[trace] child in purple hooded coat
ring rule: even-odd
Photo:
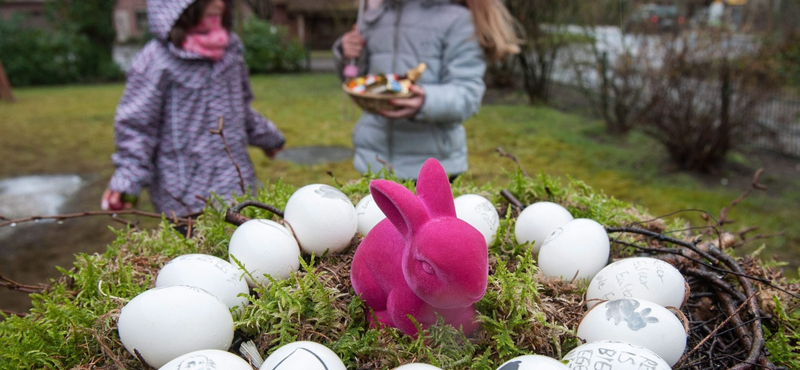
[[[228,199],[235,193],[242,194],[240,179],[251,188],[257,185],[253,166],[247,151],[248,144],[260,147],[271,159],[284,146],[284,136],[274,123],[265,118],[249,106],[253,98],[249,82],[248,70],[243,58],[243,45],[237,35],[231,32],[232,16],[230,0],[147,0],[147,7],[150,29],[154,37],[135,58],[128,72],[126,88],[117,109],[115,120],[116,153],[111,156],[116,170],[101,200],[102,209],[120,209],[134,207],[129,196],[137,197],[142,188],[148,188],[150,197],[157,211],[168,214],[185,215],[202,210],[211,192]],[[210,132],[217,129],[222,119],[224,136],[233,159],[229,156],[221,136]]]

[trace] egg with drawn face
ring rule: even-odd
[[[663,306],[680,308],[686,296],[686,282],[680,271],[670,264],[662,260],[648,257],[632,257],[619,260],[604,267],[591,281],[587,289],[586,295],[587,309],[602,301],[623,298],[634,298],[643,299]]]
[[[605,228],[594,220],[582,218],[578,218],[568,222],[557,228],[548,236],[538,253],[537,263],[542,273],[550,277],[559,277],[565,280],[580,279],[591,279],[607,264],[610,253],[610,245]]]
[[[643,347],[626,342],[614,341],[597,341],[578,346],[563,357],[569,369],[581,370],[590,369],[637,370],[671,370],[671,367],[660,357],[655,353]]]
[[[288,224],[296,237],[303,252],[320,256],[326,253],[337,253],[346,249],[357,232],[358,222],[355,208],[350,200],[343,192],[329,185],[319,184],[311,184],[303,187],[294,192],[287,201],[284,212],[284,219]]]
[[[230,352],[221,350],[201,350],[188,353],[178,357],[172,360],[158,370],[251,370],[253,369],[247,361],[240,357]]]
[[[541,355],[522,355],[514,358],[502,364],[497,370],[568,370],[569,368],[563,363],[553,358]]]
[[[589,342],[604,340],[622,341],[644,347],[654,352],[671,366],[677,362],[686,348],[687,333],[682,322],[671,311],[657,304],[644,300],[624,298],[600,303],[586,313],[579,325],[576,333],[579,338]]]
[[[499,227],[499,216],[494,206],[488,199],[476,194],[465,194],[454,199],[455,208],[457,217],[467,222],[481,232],[488,246],[492,244],[496,238],[497,231]]]
[[[342,361],[335,352],[323,345],[315,342],[307,341],[299,341],[286,344],[280,347],[267,357],[259,369],[262,370],[295,370],[299,369],[308,370],[346,370]]]

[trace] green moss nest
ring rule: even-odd
[[[539,271],[528,246],[515,244],[513,232],[517,212],[499,192],[504,188],[524,204],[548,200],[565,206],[576,218],[590,218],[607,227],[635,226],[689,242],[705,235],[678,218],[651,220],[646,211],[596,192],[578,180],[561,181],[542,175],[530,178],[518,172],[508,174],[510,180],[504,187],[491,184],[477,187],[462,178],[453,183],[454,196],[473,192],[493,201],[502,217],[497,239],[490,247],[490,273],[487,293],[477,305],[481,327],[470,339],[448,325],[433,325],[417,338],[406,336],[394,329],[371,329],[367,321],[368,310],[354,294],[349,278],[350,262],[360,239],[358,235],[346,252],[315,258],[304,256],[299,270],[290,278],[255,288],[250,297],[251,304],[235,319],[236,333],[255,342],[263,358],[283,344],[302,339],[322,343],[339,355],[348,369],[390,369],[409,362],[424,362],[446,369],[471,369],[492,370],[515,356],[537,353],[559,359],[581,342],[574,334],[584,312],[583,296],[587,281],[570,282],[545,277]],[[63,277],[52,282],[42,293],[32,295],[33,307],[26,317],[6,316],[0,324],[0,369],[92,369],[143,368],[142,364],[124,349],[115,328],[120,309],[132,298],[153,286],[158,269],[177,256],[192,253],[207,253],[227,260],[227,246],[235,226],[224,222],[225,209],[210,205],[193,225],[190,239],[176,232],[166,218],[159,229],[150,231],[127,228],[116,230],[117,237],[104,254],[78,255],[72,269],[62,269]],[[800,368],[800,313],[796,311],[798,284],[783,278],[774,265],[751,256],[735,258],[755,288],[765,343],[756,351],[762,366]],[[746,358],[752,346],[732,338],[742,333],[725,326],[724,304],[715,299],[712,287],[692,275],[686,277],[694,292],[683,309],[690,331],[687,351],[694,351],[675,368],[729,368]],[[697,256],[655,238],[644,239],[634,234],[622,233],[613,236],[612,259],[646,254],[664,258],[682,269],[697,268]],[[279,181],[260,190],[257,195],[236,200],[252,199],[282,209],[295,189]],[[368,193],[368,182],[378,175],[370,175],[337,186],[355,203]],[[279,217],[263,209],[247,208],[241,214],[253,218],[269,218],[280,222]],[[735,289],[740,289],[736,274],[716,274]]]

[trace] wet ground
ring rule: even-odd
[[[116,236],[108,227],[117,228],[123,226],[106,216],[72,218],[59,222],[48,220],[20,222],[13,226],[0,227],[0,276],[22,284],[35,286],[48,283],[62,274],[55,266],[70,269],[73,265],[76,254],[103,253]],[[107,183],[107,177],[96,175],[70,175],[56,176],[31,176],[0,180],[0,214],[7,219],[21,219],[26,217],[76,213],[84,211],[99,210],[99,199]],[[280,153],[276,159],[306,165],[351,160],[353,153],[351,148],[315,146],[311,147],[290,148]],[[25,312],[31,308],[30,299],[26,293],[0,288],[0,309],[16,312]],[[156,220],[140,218],[140,222],[155,226]]]

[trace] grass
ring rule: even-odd
[[[668,170],[666,154],[651,138],[635,133],[624,140],[606,135],[601,122],[584,116],[561,112],[550,108],[513,105],[485,105],[479,114],[466,123],[469,140],[470,169],[466,177],[479,184],[503,181],[516,168],[513,162],[498,155],[495,149],[499,147],[518,158],[523,168],[533,175],[542,173],[562,179],[575,178],[610,196],[645,207],[654,215],[663,215],[686,209],[703,209],[715,215],[746,189],[709,186],[692,175]],[[96,191],[102,191],[103,184],[113,171],[109,158],[113,150],[113,119],[115,107],[124,88],[122,84],[15,89],[16,104],[0,103],[0,177],[62,173],[94,174],[103,179]],[[332,74],[292,74],[286,75],[252,76],[254,107],[276,123],[286,135],[288,148],[315,145],[351,146],[350,135],[355,119],[345,119],[343,112],[343,97],[336,79]],[[800,229],[795,226],[800,215],[799,198],[795,190],[782,193],[755,193],[737,206],[730,217],[738,221],[727,228],[733,232],[748,226],[759,226],[762,233],[785,231],[787,235],[766,240],[765,253],[774,254],[794,267],[800,264]],[[360,177],[349,161],[307,166],[298,165],[285,161],[271,161],[254,148],[251,153],[259,178],[266,184],[279,179],[296,186],[312,183],[332,183],[331,174],[341,180]],[[698,224],[702,222],[699,212],[684,212],[679,216]],[[797,189],[797,181],[782,188]],[[748,251],[761,246],[753,244]]]

